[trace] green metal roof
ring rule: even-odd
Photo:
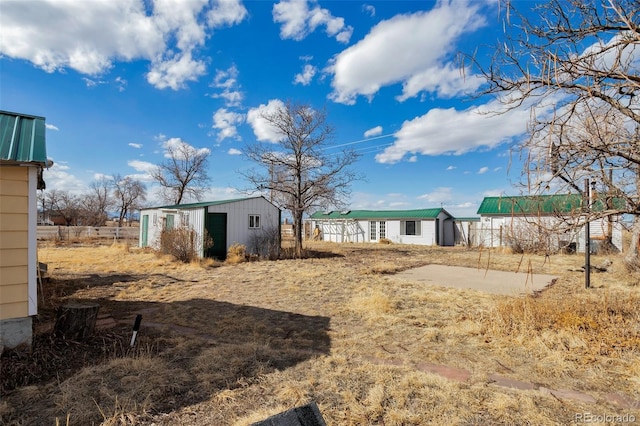
[[[38,163],[46,165],[47,161],[45,136],[46,132],[44,117],[33,116],[4,111],[0,111],[0,160],[19,162],[23,162]]]
[[[554,195],[514,196],[485,197],[476,213],[483,215],[512,215],[565,214],[578,212],[582,209],[583,199],[582,195],[578,194],[558,194]]]
[[[456,221],[467,222],[476,222],[480,221],[480,217],[457,217],[453,219]]]
[[[261,198],[265,198],[261,196],[255,197],[248,197],[244,198],[223,200],[202,202],[185,204],[171,205],[162,206],[154,207],[148,207],[141,210],[156,209],[188,209],[218,205],[219,205],[249,200],[252,199]]]
[[[352,210],[325,212],[316,212],[309,217],[312,219],[360,219],[364,220],[371,219],[434,219],[443,211],[446,213],[443,208],[432,208],[430,209],[404,210],[388,210],[384,211],[380,210]]]

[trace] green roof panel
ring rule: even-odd
[[[47,163],[46,146],[46,135],[45,118],[3,111],[0,111],[0,160],[20,162],[28,162],[39,163],[44,165]]]
[[[572,214],[579,213],[583,207],[583,196],[580,194],[556,194],[552,195],[485,197],[480,206],[477,213],[481,215],[535,215]],[[624,209],[624,200],[617,198],[607,201],[603,194],[599,194],[595,202],[591,207],[593,211],[602,211],[607,209],[607,204],[618,210]]]

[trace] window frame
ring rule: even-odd
[[[248,228],[251,229],[260,229],[261,227],[261,223],[260,214],[249,214],[248,217]]]

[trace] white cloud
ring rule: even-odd
[[[84,181],[69,173],[70,168],[66,163],[54,161],[53,166],[44,170],[43,175],[47,190],[61,190],[68,191],[75,194],[80,194],[84,192],[88,189],[88,185]]]
[[[115,81],[117,88],[118,86],[118,91],[122,92],[125,90],[128,83],[127,80],[119,76],[117,77],[116,77],[114,81]]]
[[[85,2],[73,0],[41,0],[35,3],[28,1],[10,1],[2,3],[2,39],[0,43],[0,54],[29,61],[48,72],[53,72],[69,68],[86,75],[96,76],[111,70],[114,62],[143,60],[152,63],[147,78],[149,83],[159,88],[181,89],[188,81],[194,81],[206,71],[204,61],[194,57],[197,48],[203,46],[213,29],[242,22],[247,12],[238,0],[192,0],[187,2],[172,0],[118,0]],[[87,78],[86,82],[90,87],[103,81]],[[123,91],[127,81],[116,80]]]
[[[252,127],[255,135],[258,141],[266,141],[276,143],[282,140],[283,136],[280,132],[266,121],[262,115],[274,113],[277,109],[284,108],[285,104],[279,99],[271,99],[266,105],[262,104],[255,108],[250,109],[247,114],[247,121]]]
[[[344,43],[348,42],[353,32],[353,28],[345,24],[343,18],[339,17],[335,17],[326,9],[320,8],[315,0],[282,0],[273,6],[272,12],[274,22],[281,24],[280,35],[282,39],[293,39],[298,41],[303,39],[320,26],[324,26],[326,32],[329,37],[335,37],[337,41]]]
[[[113,180],[113,176],[112,175],[108,175],[101,173],[97,172],[95,173],[94,174],[93,179],[96,181],[106,180],[110,181]]]
[[[239,150],[234,148],[230,148],[227,152],[227,154],[232,155],[242,155],[242,152]]]
[[[458,167],[451,165],[450,165],[445,169],[448,171],[456,169]]]
[[[409,157],[408,162],[413,163],[417,162],[417,158],[418,159],[416,155],[412,155],[414,156]]]
[[[376,10],[374,6],[372,5],[366,4],[362,6],[362,10],[368,14],[369,16],[374,17],[376,13]]]
[[[153,63],[151,69],[147,74],[147,81],[158,89],[163,89],[170,88],[174,90],[178,90],[184,88],[187,81],[196,81],[200,76],[205,74],[206,70],[204,62],[192,59],[190,52],[173,56],[171,59],[162,59]]]
[[[367,138],[368,138],[380,135],[382,134],[383,130],[382,126],[378,126],[380,125],[377,126],[372,128],[364,132],[364,137]]]
[[[243,93],[239,90],[240,86],[237,80],[238,76],[238,72],[237,67],[234,65],[226,70],[216,70],[216,74],[213,81],[210,85],[210,87],[221,89],[223,90],[219,93],[211,94],[211,98],[221,98],[225,100],[225,106],[230,107],[236,107],[240,106],[243,99]]]
[[[305,86],[310,84],[317,71],[316,67],[307,63],[303,68],[302,72],[295,75],[294,80],[294,84],[301,84]]]
[[[59,129],[58,127],[52,124],[46,123],[48,124],[45,124],[46,129],[51,130],[53,130],[58,131]]]
[[[439,1],[432,10],[410,14],[399,15],[379,23],[360,41],[337,55],[326,71],[335,75],[331,84],[334,90],[330,97],[338,103],[353,104],[359,94],[371,98],[383,86],[407,81],[415,79],[407,88],[407,97],[411,91],[433,86],[433,82],[419,84],[421,75],[427,70],[442,67],[441,62],[454,54],[455,43],[463,34],[472,32],[486,23],[478,12],[480,3],[464,0]],[[451,78],[447,78],[447,84],[451,84]]]
[[[418,199],[423,200],[430,203],[445,203],[450,202],[453,198],[452,191],[452,187],[438,187],[431,192],[419,196]]]
[[[138,149],[142,148],[143,146],[143,144],[137,143],[129,143],[128,146]]]
[[[487,172],[488,170],[489,172],[489,168],[485,166],[486,167],[481,167],[478,171],[477,173],[479,174],[483,174]]]
[[[414,97],[419,93],[423,91],[435,93],[441,98],[452,98],[461,95],[472,94],[486,81],[478,75],[470,74],[470,70],[462,71],[455,65],[450,63],[443,67],[435,66],[413,75],[403,83],[403,94],[395,98],[402,102],[409,98]]]
[[[496,197],[505,194],[504,189],[491,189],[493,190],[488,190],[483,192],[482,195],[484,197]]]
[[[212,127],[217,130],[217,141],[219,142],[227,138],[233,138],[237,140],[241,139],[237,132],[236,126],[244,122],[244,115],[242,114],[230,111],[224,108],[220,108],[212,115],[213,123]]]
[[[206,148],[197,148],[184,141],[180,138],[173,137],[163,142],[162,146],[165,150],[164,157],[167,158],[171,158],[171,155],[168,150],[172,149],[177,159],[183,159],[179,156],[181,152],[188,153],[192,155],[210,154],[210,149]],[[138,163],[143,163],[150,164],[152,163],[141,162],[143,161],[132,160]]]
[[[208,12],[207,16],[208,22],[211,27],[216,28],[238,24],[246,17],[247,13],[246,9],[239,0],[218,0],[214,2],[214,7]]]
[[[113,59],[131,60],[137,58],[152,58],[164,50],[163,34],[158,28],[153,17],[146,15],[143,3],[126,0],[116,0],[105,2],[92,2],[89,8],[85,3],[72,0],[63,1],[43,0],[36,3],[30,2],[2,2],[3,23],[1,53],[14,58],[26,59],[49,72],[69,67],[81,73],[92,75],[101,73],[111,68]]]
[[[155,164],[148,162],[137,160],[130,160],[126,163],[134,169],[139,172],[143,172],[148,173],[150,172],[157,167]]]
[[[401,160],[407,153],[429,155],[439,155],[447,153],[461,154],[481,148],[493,148],[502,143],[507,142],[526,132],[531,113],[527,106],[498,114],[493,113],[504,109],[498,100],[494,100],[484,105],[460,111],[453,108],[447,109],[434,108],[422,116],[404,122],[401,129],[395,134],[396,139],[392,145],[376,156],[376,161],[383,163],[395,163]]]

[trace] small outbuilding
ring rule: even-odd
[[[37,205],[37,189],[45,189],[42,174],[43,169],[48,166],[45,138],[45,118],[10,112],[0,111],[0,352],[5,348],[12,348],[22,344],[32,344],[32,317],[38,313],[38,300],[37,222],[38,218]]]
[[[478,244],[487,247],[524,246],[530,248],[555,251],[560,249],[581,252],[585,251],[585,226],[573,229],[567,228],[566,223],[580,217],[583,207],[583,197],[579,194],[555,194],[551,195],[485,197],[477,212],[480,216],[480,223],[477,235]],[[622,224],[619,216],[610,216],[592,220],[589,224],[591,247],[595,249],[606,242],[610,245],[609,249],[622,251]],[[606,200],[595,200],[591,208],[596,211],[605,209]],[[619,199],[610,202],[618,203]]]
[[[242,244],[251,252],[258,254],[265,254],[266,244],[277,238],[277,244],[279,248],[281,210],[262,196],[246,198],[155,207],[142,209],[140,213],[140,225],[139,246],[159,248],[161,234],[163,230],[181,227],[194,231],[197,253],[201,257],[210,257],[220,259],[225,259],[230,246],[234,244]],[[208,236],[212,239],[212,244],[204,245]]]
[[[324,212],[317,212],[311,215],[309,219],[312,231],[312,238],[325,241],[340,242],[378,242],[385,239],[395,243],[423,245],[453,246],[455,242],[454,218],[443,208],[430,208],[428,209],[404,210],[351,210]]]

